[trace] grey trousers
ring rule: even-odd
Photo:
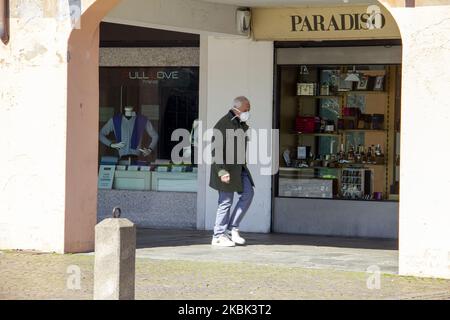
[[[227,192],[219,191],[218,207],[214,232],[215,237],[225,233],[227,229],[230,230],[234,228],[238,228],[241,221],[248,210],[254,195],[254,191],[250,179],[246,170],[242,170],[241,176],[243,188],[243,192],[239,193],[240,197],[234,209],[230,215],[230,212],[234,197],[234,192]]]

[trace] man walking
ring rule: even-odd
[[[233,247],[237,244],[241,245],[245,245],[245,239],[240,236],[239,231],[239,224],[248,210],[253,198],[254,192],[254,184],[250,173],[247,167],[245,159],[247,139],[245,134],[249,128],[246,122],[249,118],[250,113],[250,101],[245,97],[241,96],[234,99],[232,109],[223,117],[218,121],[214,128],[214,135],[213,139],[222,139],[223,143],[223,154],[219,157],[213,149],[213,163],[211,167],[210,187],[217,190],[219,194],[218,205],[216,220],[212,242],[212,246]],[[231,210],[235,191],[240,195],[239,199],[233,211]]]

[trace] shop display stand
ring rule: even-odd
[[[393,117],[391,113],[392,95],[395,95],[395,83],[393,87],[391,82],[396,80],[394,67],[385,66],[384,70],[376,70],[384,75],[384,90],[377,91],[361,90],[356,90],[333,92],[328,95],[296,95],[299,116],[320,116],[321,103],[323,99],[333,99],[338,101],[339,107],[338,119],[350,118],[343,115],[343,108],[348,105],[349,95],[363,95],[367,99],[375,99],[384,100],[384,112],[376,111],[384,115],[384,121],[383,128],[377,129],[370,128],[337,129],[337,119],[334,132],[309,133],[291,132],[298,136],[296,145],[310,145],[313,153],[318,155],[320,139],[325,138],[334,138],[337,142],[337,149],[342,144],[347,148],[349,134],[364,133],[364,141],[378,141],[383,145],[384,163],[352,163],[340,164],[336,167],[320,166],[296,167],[280,167],[280,176],[301,179],[337,179],[339,188],[336,193],[338,198],[350,199],[368,199],[368,189],[370,189],[369,195],[375,192],[382,192],[386,200],[389,196],[389,184],[392,180],[396,165],[389,155],[395,151],[391,135]],[[372,179],[376,178],[377,182],[374,189],[374,181],[370,181],[370,188],[366,185],[366,190],[358,196],[353,194],[349,197],[348,186],[345,181],[347,172],[361,172],[365,170],[370,170]],[[347,66],[308,66],[309,74],[299,74],[302,67],[298,66],[299,75],[297,83],[316,83],[318,88],[315,93],[319,93],[321,81],[320,76],[322,70],[338,70],[342,73],[347,73]],[[360,185],[354,185],[353,187],[365,189]]]

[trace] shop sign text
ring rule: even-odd
[[[156,79],[159,80],[177,80],[181,77],[179,77],[179,72],[177,71],[165,72],[167,71],[159,71],[157,72],[156,73]],[[129,72],[129,79],[134,80],[150,80],[150,78],[146,72],[145,71],[139,72],[141,71],[136,71],[132,72]]]
[[[367,7],[367,12],[361,13],[353,13],[333,14],[329,16],[319,15],[321,14],[305,15],[290,15],[291,23],[291,32],[304,32],[327,31],[372,30],[375,29],[383,29],[386,24],[386,18],[381,11],[380,7],[375,5]]]

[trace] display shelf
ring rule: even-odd
[[[375,91],[365,90],[367,91],[361,90],[362,91],[357,90],[354,90],[350,91],[346,91],[345,94],[377,94],[384,95],[388,93],[385,91]]]
[[[281,92],[281,97],[289,97],[285,104],[291,107],[282,109],[280,118],[293,119],[297,117],[320,117],[321,121],[334,121],[334,132],[299,132],[288,125],[282,126],[284,131],[282,141],[283,145],[290,150],[291,156],[295,157],[293,150],[299,146],[305,146],[310,148],[310,154],[322,156],[336,154],[338,149],[347,154],[351,148],[357,152],[359,146],[363,146],[366,152],[367,147],[380,146],[385,158],[378,163],[352,163],[340,164],[335,167],[322,166],[322,163],[316,163],[320,166],[302,167],[290,167],[284,166],[279,169],[280,176],[296,179],[313,176],[319,180],[321,175],[328,177],[333,176],[343,185],[337,185],[335,197],[342,192],[354,192],[350,189],[343,190],[342,186],[352,185],[343,179],[347,169],[367,173],[367,182],[373,186],[367,189],[366,193],[381,193],[386,200],[389,194],[390,173],[392,165],[390,160],[392,153],[391,135],[393,126],[392,121],[392,104],[395,93],[395,84],[392,66],[385,66],[385,70],[380,71],[376,70],[376,74],[381,73],[385,76],[382,90],[372,90],[371,82],[366,90],[358,90],[354,84],[345,91],[335,91],[331,86],[337,87],[335,83],[331,82],[329,95],[321,95],[319,91],[319,85],[322,81],[322,66],[316,66],[310,69],[309,74],[305,75],[297,72],[296,84],[301,83],[316,83],[316,95],[296,95],[292,98],[292,91],[287,89]],[[359,108],[362,115],[384,114],[384,122],[380,129],[373,129],[367,118],[355,116],[343,116],[347,108]],[[291,82],[295,75],[293,71],[286,69],[286,77],[284,81]],[[346,71],[346,66],[339,68],[341,73]],[[358,126],[364,119],[367,126]],[[362,195],[350,195],[361,198]],[[330,81],[326,77],[323,81]],[[280,100],[281,105],[285,100]],[[367,172],[371,172],[370,176]]]
[[[295,95],[298,97],[302,97],[319,99],[334,98],[342,98],[342,97],[347,95],[362,94],[370,94],[381,95],[385,95],[389,92],[383,91],[368,91],[360,90],[362,91],[356,90],[353,90],[349,91],[340,91],[339,93],[331,95]]]
[[[353,94],[376,94],[385,95],[388,93],[385,91],[375,91],[366,90],[368,91],[360,90],[352,90],[350,91],[340,91],[340,92],[336,94],[324,95],[311,96],[307,95],[295,95],[298,97],[302,97],[318,99],[336,98],[340,98],[346,95]]]
[[[350,132],[365,132],[382,133],[386,133],[389,131],[385,129],[379,129],[381,130],[375,129],[342,129],[337,132],[329,133],[309,133],[295,132],[291,134],[303,135],[320,136],[340,136],[345,133]]]
[[[341,95],[297,95],[297,97],[304,97],[318,99],[335,98],[340,98],[343,96]]]
[[[306,170],[323,169],[342,169],[339,167],[334,167],[336,168],[328,167],[280,167],[279,170],[282,171],[299,171]]]
[[[342,135],[338,133],[305,133],[297,132],[293,134],[308,136],[317,136],[334,137],[338,137]]]
[[[337,178],[322,177],[310,176],[305,176],[307,177],[299,178],[294,178],[297,180],[336,180]],[[290,177],[286,176],[287,177],[282,177],[285,179],[290,179]]]
[[[386,133],[389,131],[385,129],[342,129],[338,132],[344,132],[342,133],[349,132],[365,132],[382,133]]]
[[[328,170],[333,169],[337,170],[344,169],[368,169],[367,167],[379,166],[382,167],[387,165],[385,164],[370,164],[367,163],[363,164],[346,164],[342,165],[342,164],[338,167],[326,167],[322,166],[306,167],[280,167],[279,170],[282,171],[293,171],[312,170]]]

